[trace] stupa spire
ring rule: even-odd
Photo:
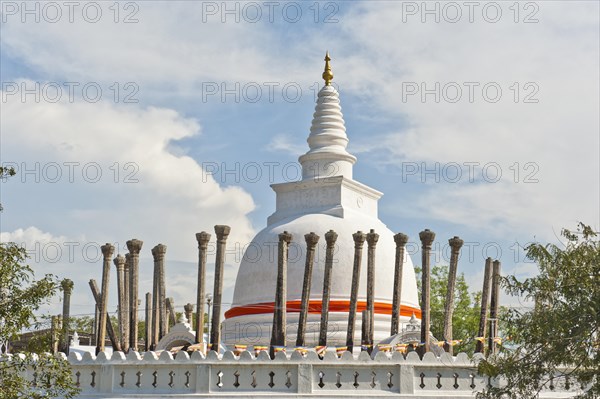
[[[356,158],[346,150],[348,139],[340,104],[339,93],[330,83],[333,78],[333,74],[331,70],[329,53],[327,52],[325,58],[325,68],[322,76],[325,81],[325,85],[319,92],[311,127],[310,134],[307,140],[310,150],[299,158],[302,168],[303,179],[322,178],[337,176],[343,176],[352,180],[352,166],[356,162]]]
[[[331,81],[332,80],[334,76],[331,69],[329,62],[331,59],[327,50],[326,55],[324,61],[325,59],[325,68],[323,73],[322,76],[325,81],[326,86],[330,85]]]

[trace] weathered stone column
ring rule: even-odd
[[[325,268],[324,273],[321,316],[319,340],[319,345],[327,345],[328,320],[331,285],[331,277],[333,265],[333,258],[335,245],[338,235],[332,230],[331,230],[325,234],[326,244],[327,242],[326,251]]]
[[[372,346],[368,346],[369,344],[368,340],[370,335],[369,328],[370,318],[369,311],[367,310],[363,310],[361,314],[362,318],[361,329],[361,352],[363,349],[363,345],[367,345],[367,350],[369,354],[370,354],[372,350]]]
[[[369,335],[368,337],[370,346],[374,344],[374,313],[375,315],[374,302],[375,276],[375,251],[379,236],[372,228],[366,236],[366,240],[368,245],[367,272],[367,309],[369,312],[369,329],[368,327]]]
[[[57,354],[60,350],[60,346],[61,334],[63,327],[63,321],[62,314],[58,314],[57,316],[57,320],[56,339],[56,348]]]
[[[144,330],[145,334],[145,351],[149,351],[152,345],[153,337],[153,329],[152,306],[152,293],[148,292],[145,297],[146,302],[145,305],[145,326]]]
[[[430,254],[433,242],[435,238],[435,233],[426,228],[425,230],[419,233],[419,235],[422,245],[422,279],[421,318],[421,342],[423,345],[420,349],[421,356],[430,351]]]
[[[131,254],[127,253],[125,255],[124,277],[123,284],[124,292],[124,296],[123,311],[125,316],[123,320],[124,334],[122,338],[123,342],[123,346],[122,347],[124,352],[128,352],[130,347],[130,324],[131,316],[130,283],[131,279],[132,259]]]
[[[320,237],[312,231],[311,233],[305,235],[306,246],[307,250],[303,284],[298,329],[297,333],[296,346],[305,346],[305,341],[306,327],[310,302],[310,293],[315,253],[315,249]]]
[[[106,331],[108,335],[111,342],[112,348],[113,346],[113,351],[121,351],[122,349],[116,333],[113,327],[112,322],[109,316],[108,312],[106,312]],[[97,306],[100,308],[101,293],[95,280],[92,279],[88,282]],[[97,341],[99,342],[99,337]]]
[[[193,313],[194,305],[190,303],[189,303],[185,305],[184,306],[185,317],[187,320],[188,324],[193,325]]]
[[[125,290],[124,285],[125,281],[124,278],[125,260],[125,256],[119,255],[113,259],[113,263],[115,264],[117,271],[118,304],[118,326],[121,345],[123,348],[125,347],[129,337],[125,335],[125,320],[128,316],[127,308],[125,306]]]
[[[51,353],[55,356],[58,352],[59,343],[58,336],[58,331],[60,327],[59,324],[59,320],[58,316],[51,316],[51,329],[50,333],[51,337]]]
[[[493,270],[492,281],[490,305],[490,323],[489,350],[492,355],[496,353],[496,343],[494,340],[498,334],[498,317],[499,305],[501,264],[499,260],[494,260],[492,270]]]
[[[358,299],[358,294],[360,283],[360,276],[363,246],[367,236],[362,231],[358,231],[353,234],[354,246],[354,255],[353,270],[351,288],[351,295],[350,299],[348,321],[346,341],[346,346],[348,347],[348,351],[352,353],[354,345],[354,335],[356,320],[357,305]],[[361,344],[364,337],[361,337]]]
[[[402,286],[403,272],[403,266],[405,254],[405,246],[408,241],[408,236],[402,233],[399,233],[393,236],[396,244],[395,263],[395,270],[393,288],[393,296],[392,313],[390,335],[392,336],[398,334],[400,326],[400,314]]]
[[[93,335],[92,345],[96,346],[99,332],[98,325],[99,327],[99,307],[97,303],[98,302],[95,302],[95,306],[94,319],[92,331]]]
[[[212,295],[213,294],[209,293],[206,295],[207,305],[207,337],[210,341],[210,339],[209,335],[211,330],[211,326],[210,324],[212,320],[211,316],[212,304]],[[209,351],[210,349],[210,342],[209,342],[207,347]]]
[[[271,358],[274,358],[274,346],[286,346],[287,300],[287,272],[288,250],[289,245],[292,239],[292,235],[285,231],[278,235],[279,239],[278,250],[278,262],[276,286],[275,303],[270,351]]]
[[[484,353],[485,349],[485,342],[487,327],[487,314],[489,301],[490,281],[492,274],[492,260],[489,256],[485,262],[483,285],[481,301],[481,309],[479,327],[478,332],[478,336],[479,340],[477,340],[475,352]]]
[[[166,300],[167,307],[167,311],[169,315],[169,325],[175,325],[177,322],[174,300],[172,297],[167,297]]]
[[[197,290],[196,313],[197,313],[195,325],[196,335],[196,343],[204,343],[204,337],[203,333],[204,329],[204,320],[205,298],[206,295],[205,290],[206,270],[207,249],[211,236],[211,235],[203,231],[195,235],[198,243],[198,267]],[[193,320],[189,320],[190,325]]]
[[[108,293],[110,269],[110,263],[115,247],[108,243],[100,247],[103,254],[103,262],[102,285],[100,304],[100,328],[97,346],[96,347],[96,355],[100,352],[104,351],[105,347],[104,343],[106,335],[106,328],[108,317],[107,318]]]
[[[160,320],[159,283],[159,267],[157,247],[156,246],[151,249],[151,251],[153,258],[153,273],[152,312],[152,323],[151,327],[152,333],[152,341],[150,345],[150,350],[155,350],[159,340],[160,328]]]
[[[157,342],[165,336],[168,331],[168,324],[166,304],[166,290],[165,275],[164,258],[167,250],[167,246],[163,244],[159,244],[154,247],[156,251],[156,256],[158,264],[158,294],[159,302],[158,300],[159,312],[159,334]]]
[[[213,311],[211,323],[212,327],[210,344],[213,345],[210,347],[218,352],[221,340],[221,311],[222,299],[223,277],[225,257],[226,241],[230,232],[230,227],[225,225],[216,225],[214,228],[217,239],[217,245],[215,267],[215,272],[213,298]]]
[[[453,353],[453,347],[449,343],[453,340],[452,321],[454,306],[454,293],[456,280],[458,259],[460,254],[460,249],[463,245],[464,241],[455,235],[453,238],[449,239],[449,244],[451,248],[451,253],[449,270],[447,292],[445,305],[443,337],[445,341],[444,348],[446,352]]]
[[[65,279],[61,281],[61,285],[63,292],[64,296],[63,301],[63,311],[62,315],[63,321],[61,343],[61,351],[68,355],[69,353],[69,331],[70,309],[70,302],[73,286],[73,281],[69,279]]]
[[[130,286],[130,305],[131,309],[130,330],[130,348],[138,352],[138,292],[139,270],[139,256],[143,243],[141,240],[133,239],[126,242],[128,250],[131,255]]]

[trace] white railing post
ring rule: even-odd
[[[195,393],[210,393],[210,376],[211,368],[210,364],[203,364],[201,363],[196,365],[196,376]]]
[[[313,393],[313,369],[312,364],[300,363],[299,362],[297,370],[297,380],[298,382],[297,393],[308,394]]]
[[[114,378],[114,365],[109,363],[107,364],[101,364],[100,371],[99,375],[96,375],[96,384],[98,384],[98,391],[101,393],[113,393],[113,386],[115,385]]]
[[[399,365],[399,374],[400,394],[415,394],[414,385],[414,380],[415,376],[414,375],[415,371],[413,365]]]

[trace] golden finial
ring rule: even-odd
[[[330,83],[334,76],[331,70],[331,66],[330,66],[329,62],[331,59],[329,56],[328,50],[326,53],[325,59],[325,68],[323,73],[322,76],[325,81],[325,85],[330,85]]]

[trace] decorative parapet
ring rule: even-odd
[[[256,357],[250,352],[246,351],[237,356],[230,350],[221,355],[211,350],[206,357],[198,351],[189,356],[187,352],[179,352],[175,357],[168,351],[139,353],[131,351],[128,355],[117,351],[110,358],[103,352],[96,357],[87,353],[83,356],[73,352],[68,358],[72,366],[74,382],[82,389],[80,399],[93,397],[114,398],[130,395],[137,397],[156,397],[160,395],[186,395],[186,397],[227,396],[238,394],[265,395],[293,395],[388,396],[395,393],[415,397],[441,397],[470,398],[489,384],[499,383],[477,374],[476,365],[484,357],[477,355],[471,359],[463,352],[454,357],[446,353],[440,357],[428,352],[422,360],[412,351],[405,357],[399,352],[390,353],[378,352],[373,360],[365,351],[356,356],[346,351],[340,358],[333,352],[327,352],[321,360],[315,352],[309,352],[303,357],[298,351],[287,354],[279,351],[272,361],[264,351]],[[575,392],[569,392],[558,381],[554,381],[552,389],[548,388],[539,397],[571,397]]]

